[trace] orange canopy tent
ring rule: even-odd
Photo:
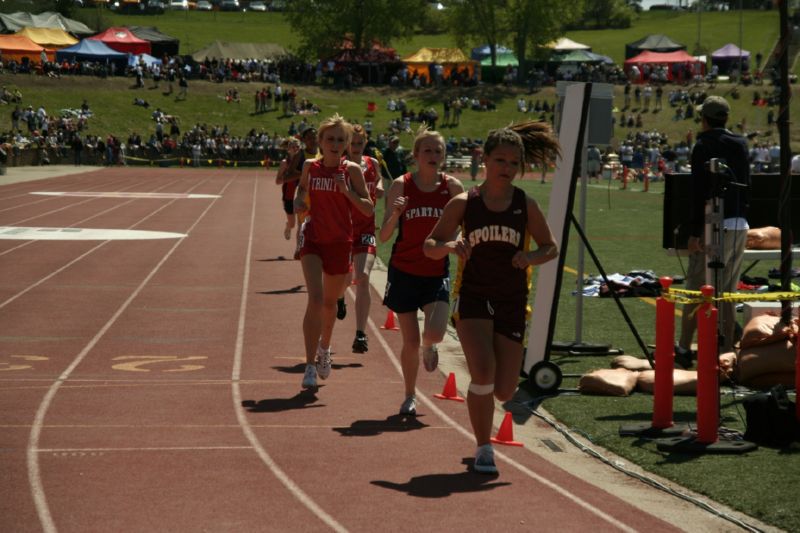
[[[88,39],[101,41],[113,50],[124,53],[130,53],[134,55],[147,54],[151,53],[151,43],[137,37],[127,28],[123,27],[112,27],[101,33],[88,38]]]
[[[14,34],[2,34],[0,37],[0,56],[5,63],[11,60],[21,61],[23,57],[27,57],[30,62],[36,64],[41,63],[41,54],[44,50],[48,61],[54,61],[55,55],[54,51],[45,49],[45,48],[35,43],[25,36]]]
[[[474,75],[475,69],[477,62],[472,60],[468,57],[458,48],[421,48],[419,51],[403,59],[408,69],[410,77],[417,74],[431,80],[432,77],[428,67],[432,64],[441,64],[443,68],[443,77],[448,78],[454,69],[462,70],[467,69],[471,79]]]

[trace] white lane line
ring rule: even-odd
[[[254,182],[253,201],[251,211],[251,220],[243,279],[241,300],[232,374],[232,398],[237,419],[244,434],[261,460],[296,499],[310,510],[318,518],[335,531],[346,532],[346,528],[338,522],[312,499],[309,494],[303,491],[273,459],[259,441],[244,413],[242,405],[242,398],[239,380],[241,375],[247,304],[249,292],[250,267],[252,259],[252,247],[254,235],[258,182],[257,178]]]
[[[175,239],[184,238],[186,234],[181,233],[158,231],[91,228],[57,227],[34,227],[12,226],[0,226],[0,240],[79,241],[98,240],[102,241],[123,240],[144,240]]]
[[[67,227],[72,227],[81,224],[112,211],[134,202],[136,200],[131,200],[109,208],[94,214],[72,224]],[[32,220],[44,215],[67,209],[92,201],[91,199],[73,204],[72,204],[50,212],[41,214],[11,223],[14,224],[18,224]],[[12,247],[0,253],[0,256],[13,252],[34,243],[36,241],[28,241]],[[175,183],[176,180],[158,188],[163,188]]]
[[[93,191],[39,191],[29,193],[33,195],[50,196],[73,197],[106,198],[124,198],[147,199],[209,199],[218,198],[219,195],[188,193],[157,193],[149,192]]]
[[[552,481],[531,470],[495,448],[495,455],[511,465],[522,473],[544,485],[617,528],[630,533],[636,533],[637,530],[625,524],[579,497]],[[468,439],[474,443],[474,434],[462,426],[437,407],[432,400],[416,389],[417,399],[423,403],[434,413]],[[402,370],[399,359],[385,340],[379,329],[370,316],[368,323],[374,335],[379,341],[388,355],[397,372],[402,376]],[[355,295],[351,292],[350,297]]]
[[[0,209],[0,213],[17,209],[24,207],[52,201],[55,198],[47,198],[43,199],[39,199],[34,201],[22,203],[17,203],[10,207]],[[0,203],[5,201],[14,199],[20,197],[27,197],[30,195],[30,191],[24,191],[23,193],[13,196],[0,198]],[[119,179],[106,184],[105,185],[107,186],[125,182],[131,180]],[[83,184],[75,184],[79,186]]]
[[[34,283],[11,297],[0,303],[0,308],[2,308],[33,289],[62,272],[100,248],[112,241],[103,241],[76,258],[64,265],[47,276]],[[135,227],[152,217],[172,204],[176,201],[174,200],[163,205],[152,212],[148,215],[129,227],[128,229]],[[217,200],[214,200],[208,205],[212,205]],[[196,184],[193,189],[201,184]]]
[[[129,297],[75,358],[67,368],[49,388],[38,408],[34,420],[28,442],[27,453],[28,476],[32,495],[37,513],[45,533],[53,533],[57,530],[50,511],[42,482],[39,462],[38,445],[47,411],[60,387],[139,294],[184,240],[178,240],[138,286]],[[199,216],[187,231],[188,234],[201,221],[216,202],[214,199]],[[169,202],[143,219],[138,224],[145,220],[171,203]],[[233,180],[230,180],[223,189],[227,188]],[[92,249],[98,249],[102,244]]]
[[[47,448],[37,449],[38,453],[80,453],[103,452],[142,452],[157,451],[161,452],[166,451],[215,451],[220,450],[224,451],[247,450],[251,450],[251,446],[165,446],[161,447],[118,447],[72,448]]]

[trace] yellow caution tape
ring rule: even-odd
[[[787,292],[751,293],[734,293],[726,292],[716,297],[711,296],[707,298],[699,291],[693,291],[682,289],[671,289],[663,291],[661,297],[670,302],[684,304],[698,304],[716,302],[744,302],[767,301],[787,301],[800,300],[800,292]]]

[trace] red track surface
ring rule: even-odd
[[[351,315],[334,330],[334,371],[316,395],[299,391],[303,365],[301,322],[306,300],[299,263],[290,260],[293,246],[282,238],[284,217],[273,180],[256,171],[200,171],[133,168],[108,170],[0,187],[0,226],[115,228],[187,233],[185,239],[128,241],[0,241],[0,487],[0,530],[7,531],[400,531],[675,530],[673,526],[568,473],[526,448],[499,448],[500,477],[485,477],[468,471],[474,449],[465,404],[428,399],[445,383],[441,373],[420,373],[421,416],[411,422],[395,416],[403,395],[398,363],[400,333],[378,330],[386,315],[377,293],[372,302],[369,354],[350,354],[354,323]],[[220,193],[220,199],[136,199],[33,196],[30,191],[91,191]]]

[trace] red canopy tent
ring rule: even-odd
[[[704,75],[705,71],[705,66],[703,62],[692,56],[683,50],[661,53],[657,52],[645,51],[629,59],[625,60],[624,65],[624,71],[630,76],[630,72],[634,64],[640,71],[639,79],[631,81],[640,82],[647,81],[644,76],[644,65],[649,65],[653,67],[664,65],[667,66],[667,75],[669,80],[681,82],[691,78],[696,75]]]
[[[112,27],[101,33],[88,38],[92,40],[97,40],[102,42],[115,51],[137,55],[145,53],[151,54],[151,45],[149,41],[142,40],[134,35],[129,29],[122,27]]]

